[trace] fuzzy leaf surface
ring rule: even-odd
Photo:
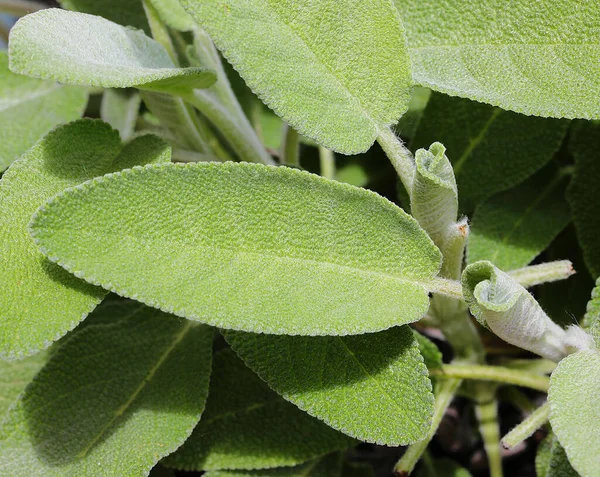
[[[342,469],[341,455],[338,452],[324,457],[307,462],[298,466],[269,469],[255,470],[230,470],[212,471],[205,474],[208,477],[340,477]]]
[[[47,79],[53,79],[62,83],[111,88],[135,87],[156,92],[176,93],[210,86],[216,79],[214,72],[201,68],[176,68],[164,47],[140,31],[127,28],[97,16],[58,9],[45,9],[21,18],[11,30],[9,46],[10,69],[17,73]]]
[[[275,334],[310,335],[343,335],[377,331],[420,319],[428,308],[427,291],[440,267],[440,253],[414,219],[383,198],[371,192],[294,169],[243,163],[199,163],[195,164],[169,164],[139,168],[99,178],[65,192],[41,208],[32,223],[32,233],[47,256],[86,281],[172,313],[223,328]]]
[[[568,122],[564,121],[524,116],[472,101],[439,94],[432,94],[411,144],[411,149],[426,148],[435,141],[441,142],[446,148],[446,154],[452,163],[457,184],[461,211],[468,214],[478,204],[496,193],[513,187],[526,179],[549,162],[559,148],[566,133]]]
[[[471,263],[481,260],[489,260],[501,269],[506,271],[524,267],[549,246],[552,241],[570,222],[570,213],[564,194],[568,181],[568,177],[559,173],[555,168],[550,168],[536,175],[514,189],[499,194],[480,205],[476,210],[471,223],[467,252],[467,262]]]
[[[579,243],[583,251],[586,265],[594,279],[600,277],[600,247],[598,247],[598,238],[600,234],[600,218],[598,211],[600,204],[600,189],[598,185],[600,181],[600,124],[596,122],[581,122],[575,126],[569,143],[569,149],[575,160],[575,169],[572,180],[567,192],[567,199],[571,209]]]
[[[67,85],[61,85],[52,81],[43,81],[14,74],[8,68],[8,53],[0,51],[0,172],[5,169],[53,128],[62,123],[66,123],[81,117],[87,103],[87,93],[85,88]]]
[[[42,352],[18,361],[8,361],[0,360],[0,422],[10,406],[16,399],[46,362],[47,358],[46,353]]]
[[[551,407],[550,421],[553,430],[565,451],[572,466],[584,477],[600,477],[600,466],[598,466],[598,457],[600,453],[600,429],[597,424],[600,420],[600,408],[597,404],[600,400],[600,353],[596,350],[589,350],[575,353],[562,360],[551,375],[550,388],[548,397]]]
[[[140,313],[125,321],[112,325],[87,327],[65,342],[37,376],[8,415],[0,430],[0,469],[3,475],[15,477],[39,477],[146,476],[159,459],[178,448],[190,434],[205,407],[212,359],[212,329],[145,307]]]
[[[47,347],[77,325],[102,299],[107,292],[77,279],[46,259],[28,234],[28,224],[32,215],[47,199],[69,187],[78,184],[95,176],[134,165],[170,161],[170,147],[154,136],[143,136],[123,146],[117,132],[101,121],[85,119],[57,128],[11,165],[0,181],[0,257],[0,276],[6,285],[0,297],[0,356],[5,359],[12,359],[28,355]]]
[[[441,2],[437,0],[395,0],[406,28],[413,67],[413,76],[416,83],[450,95],[469,98],[528,115],[561,118],[600,118],[600,103],[589,99],[600,96],[600,41],[595,22],[589,20],[600,18],[600,3],[592,1],[588,2],[543,0],[536,2],[519,0],[508,3],[502,0],[481,1],[473,0],[456,0]]]
[[[100,111],[100,115],[101,119],[109,124],[119,132],[121,139],[126,140],[133,134],[138,116],[141,100],[139,93],[134,90],[106,89],[103,94]]]
[[[344,433],[363,441],[392,446],[405,445],[422,439],[428,432],[433,411],[433,397],[429,378],[412,331],[409,327],[397,327],[380,333],[345,337],[292,337],[233,332],[226,332],[225,337],[244,362],[283,397],[305,411]]]
[[[193,30],[196,26],[195,22],[183,8],[179,0],[150,0],[150,2],[158,12],[163,21],[169,26],[180,31],[188,31]]]
[[[584,317],[584,325],[589,328],[589,332],[593,335],[597,346],[600,347],[600,278],[596,281],[596,285],[592,292],[590,301],[587,304],[586,313]]]
[[[140,30],[144,30],[147,34],[151,34],[141,0],[59,0],[59,4],[64,8],[68,10],[100,16],[124,26],[130,26]]]
[[[297,465],[335,450],[351,447],[357,442],[307,414],[275,393],[235,355],[231,349],[226,349],[215,355],[209,395],[206,410],[200,422],[184,445],[164,461],[165,465],[185,470],[257,469]]]
[[[565,451],[554,434],[550,433],[539,445],[537,451],[535,460],[536,474],[537,477],[580,477],[580,474],[575,471],[569,462]]]
[[[298,132],[337,152],[353,154],[365,151],[372,145],[381,128],[395,122],[408,108],[412,83],[410,62],[404,29],[392,2],[385,0],[358,2],[351,0],[232,0],[225,4],[219,0],[182,0],[182,4],[198,24],[206,29],[224,55],[259,97]]]

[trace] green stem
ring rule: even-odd
[[[524,287],[529,288],[539,284],[557,281],[567,279],[575,273],[572,263],[568,260],[560,260],[526,267],[510,271],[507,273]]]
[[[526,419],[514,428],[507,434],[506,434],[502,440],[502,444],[509,449],[514,447],[531,436],[534,432],[545,424],[548,420],[550,412],[550,404],[547,402],[536,410]]]
[[[508,368],[527,371],[539,374],[549,374],[553,372],[557,365],[554,361],[542,358],[537,359],[512,359],[502,360],[497,364]]]
[[[143,0],[142,3],[150,28],[152,35],[152,37],[164,47],[175,66],[179,66],[179,61],[177,56],[169,33],[166,27],[160,18],[159,14],[149,0]]]
[[[20,17],[36,11],[42,10],[48,8],[48,6],[38,2],[30,0],[0,0],[0,12],[1,12]]]
[[[458,281],[437,277],[433,279],[430,289],[431,292],[438,293],[459,300],[464,300],[462,290],[462,284]]]
[[[406,477],[411,473],[425,451],[434,436],[447,409],[462,382],[460,379],[449,379],[437,383],[436,388],[434,410],[431,428],[426,438],[416,443],[409,446],[404,454],[394,467],[393,471],[396,477]]]
[[[286,125],[284,130],[281,148],[281,164],[297,167],[300,167],[300,156],[299,152],[300,148],[299,135],[295,129],[288,125]]]
[[[550,381],[548,377],[533,373],[495,366],[477,365],[443,365],[441,369],[431,369],[429,375],[444,379],[453,379],[457,378],[464,379],[495,382],[520,386],[529,388],[544,392],[548,391]]]
[[[330,150],[319,145],[320,168],[321,170],[321,176],[335,181],[336,174],[336,170],[335,157],[334,152]]]
[[[497,395],[500,400],[509,403],[524,413],[529,414],[535,411],[537,407],[531,400],[522,390],[515,386],[503,386],[498,391]]]
[[[490,477],[503,477],[502,461],[500,445],[500,433],[498,421],[498,410],[497,401],[495,397],[495,390],[488,387],[478,389],[478,398],[475,405],[476,416],[479,422],[479,429],[481,434],[488,460]]]
[[[391,162],[408,194],[411,195],[415,169],[415,164],[413,155],[389,127],[381,130],[377,140]]]

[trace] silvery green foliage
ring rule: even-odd
[[[140,31],[126,28],[97,16],[55,9],[48,9],[31,14],[19,20],[10,33],[9,49],[10,67],[13,72],[73,84],[116,88],[135,87],[151,91],[175,93],[210,86],[216,79],[214,73],[203,68],[177,68],[163,46]]]
[[[88,95],[85,88],[59,84],[53,81],[43,81],[14,74],[8,69],[8,57],[6,52],[0,52],[0,171],[4,170],[53,128],[58,125],[81,117],[86,104]]]
[[[0,253],[5,259],[0,262],[0,273],[7,285],[0,297],[0,355],[5,359],[13,359],[32,354],[46,347],[72,329],[102,300],[106,292],[77,279],[46,259],[29,236],[28,226],[32,213],[49,198],[70,186],[78,184],[95,176],[140,164],[170,161],[170,147],[156,136],[143,136],[123,145],[118,133],[99,120],[81,120],[57,128],[11,165],[0,181]]]
[[[600,429],[597,424],[600,420],[600,410],[598,403],[600,396],[600,354],[597,349],[581,351],[571,355],[561,361],[551,376],[551,382],[548,398],[551,406],[550,423],[573,468],[583,477],[600,477],[600,466],[598,466],[598,455],[600,455]]]
[[[594,348],[593,338],[578,327],[573,326],[565,330],[553,322],[545,313],[531,294],[509,275],[501,271],[490,262],[482,261],[470,265],[464,270],[462,279],[464,296],[472,312],[481,324],[487,327],[505,341],[557,362],[573,351]]]
[[[394,123],[408,107],[412,78],[404,28],[391,1],[377,0],[358,2],[351,0],[322,0],[318,2],[299,0],[232,0],[225,4],[218,0],[182,0],[182,5],[197,23],[206,29],[224,55],[240,73],[255,93],[298,131],[324,146],[346,154],[362,152],[370,147],[383,127]]]
[[[147,307],[143,307],[130,318],[113,324],[86,327],[64,343],[54,354],[10,410],[0,429],[0,472],[13,477],[97,477],[124,475],[131,477],[146,476],[159,459],[172,452],[183,443],[199,420],[205,406],[212,359],[212,330],[205,326],[177,318]]]
[[[394,0],[406,27],[415,82],[441,92],[484,102],[529,115],[560,118],[600,118],[600,103],[591,99],[600,96],[600,45],[594,20],[600,17],[600,3],[593,1],[588,2],[543,0],[536,2],[518,0],[507,3],[502,0],[481,2],[477,0]]]
[[[133,169],[95,179],[63,193],[41,207],[31,223],[32,234],[47,257],[88,282],[187,318],[229,329],[289,335],[346,335],[377,331],[420,319],[428,308],[428,289],[435,289],[441,254],[415,220],[396,206],[372,192],[325,179],[296,169],[240,163],[200,163],[196,164],[172,164]],[[121,233],[130,238],[123,242]]]
[[[140,95],[134,90],[106,89],[103,94],[100,112],[101,119],[109,124],[118,131],[122,140],[127,140],[133,135],[140,107],[141,101]]]

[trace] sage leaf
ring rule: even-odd
[[[507,3],[502,1],[480,2],[476,0],[454,0],[450,2],[440,2],[436,0],[394,0],[406,27],[413,67],[413,76],[416,83],[450,95],[465,97],[529,115],[560,118],[600,118],[600,104],[589,99],[600,96],[600,43],[593,19],[600,18],[600,3],[592,2],[542,0],[534,3],[524,0]]]
[[[157,92],[176,93],[210,86],[216,79],[214,73],[203,68],[176,68],[164,47],[140,31],[127,28],[97,16],[58,9],[45,9],[21,18],[11,30],[9,41],[10,68],[14,72],[31,76],[59,81],[63,83],[112,88],[134,87]]]
[[[563,195],[569,178],[554,167],[545,169],[515,188],[497,195],[480,205],[476,210],[472,220],[467,250],[467,262],[471,263],[481,260],[489,260],[501,269],[506,271],[524,267],[549,246],[552,241],[570,222],[570,211]]]
[[[149,35],[151,32],[146,17],[141,0],[59,0],[60,5],[65,9],[83,13],[91,14],[103,17],[113,22],[126,26],[130,26],[137,29],[143,30]]]
[[[392,446],[404,445],[423,439],[429,431],[433,409],[432,387],[415,338],[409,327],[397,327],[380,333],[345,337],[290,337],[237,332],[226,332],[225,337],[244,362],[284,398],[310,414],[322,420],[330,426],[362,441]]]
[[[596,281],[596,285],[592,292],[590,301],[587,304],[586,313],[584,317],[584,324],[589,330],[596,342],[596,344],[600,349],[600,278]]]
[[[32,221],[31,230],[39,246],[50,259],[89,282],[174,314],[223,328],[276,334],[311,335],[343,335],[377,331],[420,319],[428,308],[428,289],[435,287],[441,254],[414,219],[383,198],[371,192],[294,169],[243,163],[199,163],[195,164],[170,164],[141,168],[105,176],[68,191],[43,206]]]
[[[162,20],[169,26],[180,31],[190,31],[196,28],[196,25],[194,21],[183,8],[178,0],[148,0],[158,12]]]
[[[598,455],[600,455],[600,429],[597,424],[600,420],[600,409],[597,404],[600,398],[600,353],[596,350],[584,350],[571,355],[561,361],[551,376],[548,398],[551,408],[550,421],[553,430],[565,451],[571,464],[578,473],[585,477],[595,477],[600,476],[600,468],[598,464]]]
[[[568,460],[567,456],[564,449],[560,444],[554,433],[551,433],[539,444],[535,460],[536,472],[536,477],[580,477],[579,473],[575,471]]]
[[[417,331],[413,330],[414,337],[417,343],[425,364],[428,370],[435,369],[441,369],[443,364],[442,354],[436,345],[428,338]]]
[[[583,251],[585,262],[594,279],[600,277],[600,249],[597,245],[598,234],[600,233],[600,220],[597,211],[600,206],[600,190],[598,186],[600,179],[600,163],[599,158],[600,136],[600,124],[593,122],[580,122],[574,127],[569,144],[569,149],[575,160],[575,168],[572,180],[567,192],[567,199],[570,205],[579,243]]]
[[[52,81],[43,81],[14,74],[8,69],[8,56],[6,52],[0,51],[0,172],[4,170],[14,161],[57,125],[71,121],[81,117],[87,103],[87,93],[85,88],[67,85],[61,85]]]
[[[166,466],[186,470],[258,469],[297,465],[335,450],[351,447],[357,442],[305,413],[276,394],[228,348],[215,354],[208,402],[202,418],[189,439],[173,454],[162,461]]]
[[[410,60],[403,26],[392,2],[385,0],[358,2],[350,0],[324,0],[317,2],[307,0],[283,1],[257,0],[231,0],[226,3],[216,0],[182,0],[182,5],[197,23],[206,29],[225,56],[259,97],[298,132],[337,152],[353,154],[365,151],[371,146],[382,128],[395,122],[408,108],[412,83]]]
[[[16,405],[12,407],[0,430],[0,468],[3,474],[15,477],[39,477],[146,476],[160,458],[172,452],[184,442],[198,421],[205,405],[212,359],[212,332],[208,327],[171,316],[157,310],[146,307],[136,315],[125,321],[112,325],[86,327],[65,342],[27,388]]]
[[[338,453],[334,453],[319,459],[315,459],[298,466],[269,469],[242,471],[244,470],[214,471],[206,473],[206,477],[340,477],[342,469],[341,455]]]
[[[85,119],[77,121],[57,128],[11,165],[0,181],[0,257],[0,276],[6,285],[4,293],[0,294],[0,358],[13,359],[34,353],[48,346],[77,325],[102,299],[107,292],[77,279],[46,259],[30,237],[27,228],[31,216],[47,199],[67,188],[98,175],[138,164],[167,161],[171,158],[168,145],[154,136],[143,136],[122,147],[117,131],[101,121]]]
[[[411,149],[426,148],[436,140],[445,145],[448,158],[452,162],[457,184],[461,211],[468,214],[479,204],[496,193],[509,189],[522,182],[550,161],[562,143],[569,123],[565,121],[524,116],[472,101],[439,94],[432,94],[411,144]]]
[[[122,140],[128,139],[134,132],[141,102],[140,94],[133,90],[106,89],[103,94],[100,111],[100,115],[101,119],[109,124],[118,131]]]
[[[18,361],[8,361],[0,360],[0,421],[13,403],[37,373],[44,365],[47,359],[47,354],[42,352]]]

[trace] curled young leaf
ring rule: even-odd
[[[37,243],[49,258],[86,281],[184,317],[228,329],[277,334],[306,335],[344,335],[378,331],[420,319],[429,307],[428,291],[436,287],[441,254],[415,220],[393,204],[371,192],[294,169],[243,163],[167,164],[134,169],[96,179],[56,197],[39,210],[30,227]]]
[[[593,347],[592,338],[579,327],[573,326],[565,330],[551,320],[530,293],[508,274],[503,272],[488,261],[480,261],[468,266],[464,271],[462,279],[464,296],[472,312],[479,322],[490,329],[498,336],[507,342],[557,362],[575,350]]]

